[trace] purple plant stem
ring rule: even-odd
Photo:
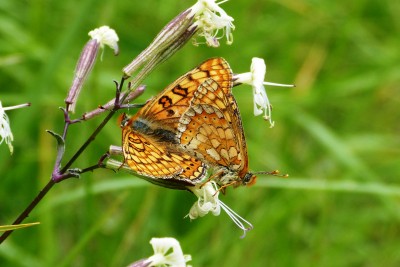
[[[13,225],[16,225],[21,223],[25,218],[29,216],[30,213],[37,205],[55,184],[55,182],[51,178],[48,183],[46,185],[39,193],[34,199],[27,207],[17,218],[13,223]],[[8,230],[3,233],[0,237],[0,245],[5,239],[6,241],[7,237],[15,230]]]
[[[22,223],[24,219],[28,217],[30,213],[39,203],[50,190],[56,183],[64,180],[71,177],[76,177],[71,173],[66,173],[68,169],[75,161],[86,148],[95,138],[97,135],[104,127],[114,114],[120,107],[124,99],[120,103],[120,94],[125,80],[126,79],[122,78],[120,84],[117,84],[117,89],[114,108],[110,112],[102,122],[96,129],[88,139],[59,172],[58,169],[58,163],[56,162],[52,175],[52,177],[46,185],[38,194],[34,199],[17,218],[12,224],[15,225]],[[15,230],[8,230],[3,233],[0,237],[0,244],[9,237],[8,236]],[[64,115],[66,127],[64,128],[63,135],[65,136],[67,132],[67,129],[70,124],[69,117]],[[57,158],[57,162],[61,156],[62,158],[64,152],[58,149]],[[93,166],[86,169],[81,173],[95,169],[96,167]],[[99,163],[98,167],[102,166]]]
[[[118,84],[114,107],[113,108],[104,119],[102,122],[96,129],[88,139],[78,150],[66,164],[61,170],[60,173],[65,173],[82,153],[87,147],[90,143],[94,141],[97,135],[104,127],[113,116],[115,113],[120,107],[121,103],[124,99],[123,98],[121,102],[120,100],[120,93],[124,83],[125,79],[123,78],[122,78],[120,83]]]

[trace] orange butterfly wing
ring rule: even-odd
[[[194,69],[179,78],[146,104],[135,116],[130,119],[130,123],[124,127],[123,148],[125,159],[129,166],[140,174],[154,178],[183,180],[195,183],[205,177],[207,166],[199,161],[203,159],[211,165],[225,167],[236,176],[242,177],[247,174],[248,168],[247,150],[239,112],[236,102],[231,93],[232,87],[232,71],[227,62],[222,58],[212,58],[204,62]],[[191,114],[195,115],[190,126],[182,122],[182,118]],[[168,153],[168,158],[154,158],[156,154],[160,155]],[[190,144],[182,138],[183,134],[192,140]],[[137,141],[128,142],[129,139]],[[199,141],[201,145],[195,146]],[[203,115],[208,115],[206,120]]]
[[[201,180],[207,175],[207,166],[199,160],[179,151],[171,151],[168,146],[155,140],[150,136],[146,136],[137,131],[132,128],[132,123],[135,122],[131,119],[125,123],[122,129],[123,148],[125,163],[136,172],[146,178],[151,182],[169,187],[184,189],[184,186],[193,185],[197,180]]]
[[[189,106],[192,99],[199,86],[206,80],[210,78],[217,82],[223,88],[227,88],[231,87],[232,79],[232,72],[227,62],[222,58],[212,58],[205,61],[197,67],[182,76],[166,88],[154,98],[149,101],[137,114],[136,116],[161,125],[166,129],[173,131],[175,131],[179,123],[180,118]]]
[[[211,165],[219,167],[226,167],[225,172],[230,172],[242,179],[248,172],[248,159],[246,143],[239,111],[236,101],[231,93],[231,88],[223,88],[212,79],[208,79],[200,85],[195,93],[190,108],[182,115],[178,129],[180,132],[178,135],[183,148],[194,153],[196,157],[203,159]]]
[[[150,101],[123,126],[123,136],[122,140],[124,157],[127,164],[141,175],[158,179],[166,179],[187,181],[193,183],[204,178],[206,175],[207,166],[203,163],[178,148],[177,144],[176,131],[181,116],[187,110],[194,95],[200,84],[210,78],[218,82],[226,88],[230,87],[232,76],[231,70],[227,62],[221,58],[212,58],[204,62],[194,69],[179,78]],[[155,155],[159,155],[158,159]]]

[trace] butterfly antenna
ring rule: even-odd
[[[253,174],[257,175],[261,174],[265,174],[275,176],[282,178],[287,178],[290,176],[287,174],[281,174],[279,170],[273,170],[275,171],[263,172],[254,172]]]

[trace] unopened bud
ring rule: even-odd
[[[82,51],[75,70],[75,74],[72,85],[69,91],[68,97],[64,100],[67,105],[67,110],[70,112],[74,112],[76,103],[83,85],[90,73],[95,63],[99,49],[104,47],[104,45],[108,45],[113,49],[115,54],[118,54],[118,37],[113,29],[111,29],[107,26],[103,26],[88,33],[92,39],[87,42]]]
[[[146,63],[150,61],[155,61],[159,63],[167,58],[165,58],[162,60],[157,60],[157,58],[162,56],[165,57],[166,55],[170,56],[176,51],[185,43],[191,38],[192,34],[187,33],[193,31],[188,29],[193,25],[193,16],[190,16],[190,10],[187,10],[181,13],[167,24],[159,33],[148,47],[142,52],[128,65],[123,68],[124,75],[129,78],[132,74]],[[179,46],[175,45],[178,41]],[[165,53],[166,50],[169,53]]]
[[[100,43],[97,40],[91,39],[86,44],[82,51],[75,70],[75,74],[74,79],[67,98],[65,101],[68,107],[68,112],[74,112],[77,99],[78,99],[79,95],[84,83],[93,67],[100,47]]]

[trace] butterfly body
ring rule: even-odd
[[[145,135],[153,137],[157,142],[162,143],[166,143],[177,144],[178,142],[176,135],[174,132],[160,127],[156,127],[156,125],[152,125],[153,123],[146,121],[142,119],[138,118],[139,119],[133,119],[131,125],[132,130],[133,130],[142,134]]]

